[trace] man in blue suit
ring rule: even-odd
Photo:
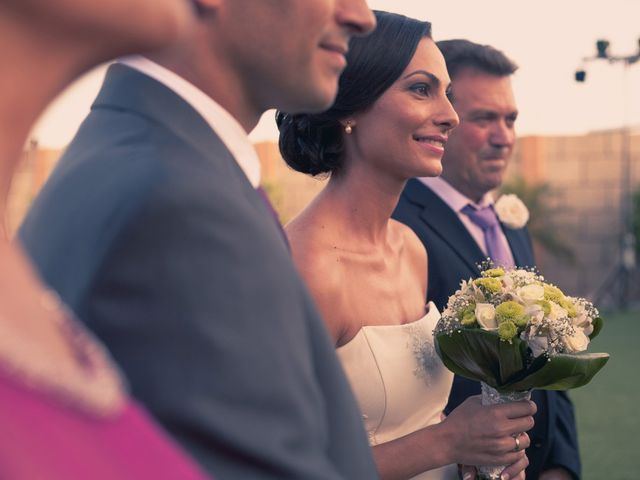
[[[247,136],[265,110],[316,111],[326,109],[334,99],[350,36],[369,33],[376,21],[364,0],[194,0],[200,17],[187,38],[169,50],[144,57],[125,58],[111,66],[92,109],[31,210],[19,236],[45,280],[106,345],[130,381],[132,392],[215,479],[369,479],[377,476],[358,409],[321,319],[291,260],[284,236],[259,188],[260,162]]]
[[[510,79],[517,66],[499,50],[464,40],[450,40],[437,43],[445,58],[452,83],[452,103],[460,118],[460,124],[450,135],[446,144],[441,177],[409,180],[393,217],[412,228],[426,247],[429,259],[427,298],[435,302],[439,309],[445,309],[448,297],[457,290],[461,280],[479,276],[478,265],[489,256],[501,265],[535,266],[531,241],[526,228],[512,228],[502,223],[495,213],[491,191],[500,186],[515,142],[514,125],[518,114]],[[534,391],[532,397],[538,406],[534,429],[528,432],[531,438],[531,447],[527,449],[530,464],[526,471],[526,479],[559,480],[579,479],[581,473],[573,406],[565,392]],[[448,412],[469,396],[481,393],[479,383],[456,376],[449,401]]]

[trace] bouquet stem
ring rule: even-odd
[[[524,400],[529,400],[531,396],[531,391],[529,390],[522,392],[500,392],[483,382],[481,382],[482,396],[482,405],[492,405],[509,403]],[[481,480],[499,480],[501,472],[507,467],[503,465],[503,466],[477,466],[478,475]]]

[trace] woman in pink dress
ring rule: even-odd
[[[187,0],[0,0],[0,63],[2,70],[0,79],[0,244],[0,479],[9,479],[205,479],[200,469],[184,455],[127,394],[120,376],[99,344],[75,322],[56,296],[45,288],[18,246],[10,242],[4,220],[11,178],[30,128],[45,106],[69,83],[88,68],[118,55],[160,47],[175,39],[188,25],[190,14]]]

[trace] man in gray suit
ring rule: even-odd
[[[188,39],[170,50],[147,57],[127,58],[111,66],[93,108],[35,203],[19,235],[44,278],[107,346],[129,379],[132,392],[217,479],[366,479],[377,477],[358,410],[320,318],[292,264],[283,234],[258,189],[261,167],[247,136],[265,110],[315,111],[327,108],[334,99],[350,36],[364,34],[374,28],[374,17],[363,0],[196,0],[199,21]]]

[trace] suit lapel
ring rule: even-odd
[[[160,82],[126,65],[115,63],[108,68],[105,81],[102,88],[92,106],[92,110],[102,108],[128,111],[146,118],[162,125],[196,149],[209,159],[214,151],[217,156],[226,156],[228,160],[233,160],[227,164],[240,168],[226,147],[203,117],[179,95]]]
[[[227,147],[203,117],[179,95],[160,82],[126,65],[115,63],[109,67],[102,88],[92,106],[92,110],[107,109],[115,109],[128,112],[145,118],[162,126],[200,153],[202,157],[213,161],[222,172],[226,182],[235,181],[239,186],[238,195],[242,194],[256,207],[272,216],[270,205],[265,204],[265,199],[255,189]],[[280,222],[275,221],[276,226],[283,234]]]
[[[416,179],[410,179],[403,193],[411,202],[422,206],[421,219],[437,235],[442,238],[460,258],[476,275],[481,274],[477,265],[485,259],[485,255],[460,220],[455,212],[437,195],[429,188]]]

